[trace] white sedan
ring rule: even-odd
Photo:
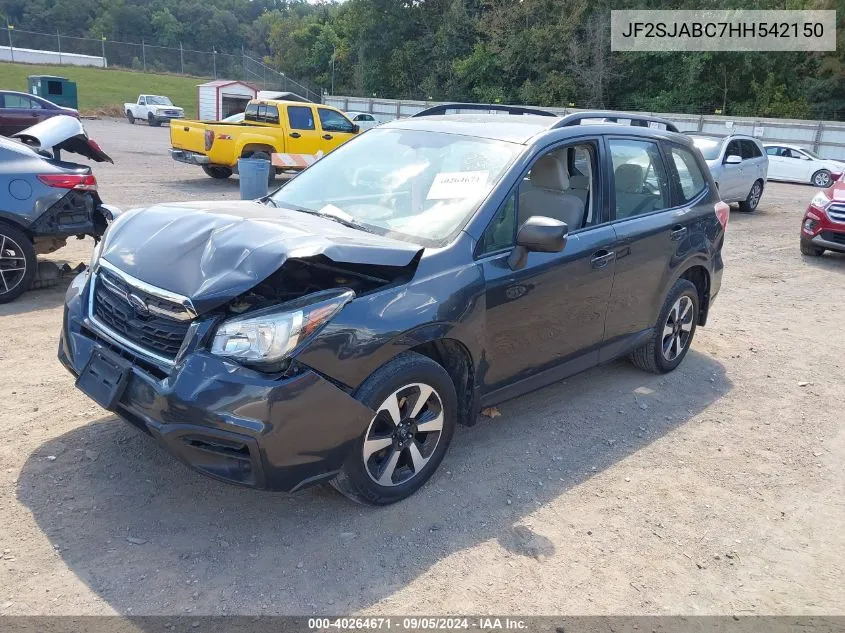
[[[366,131],[381,124],[381,122],[370,113],[362,112],[346,112],[345,114],[354,124],[358,125],[361,131]]]
[[[792,145],[768,143],[764,145],[769,159],[768,174],[768,179],[808,183],[821,188],[827,188],[845,172],[845,162],[822,158],[807,149]]]

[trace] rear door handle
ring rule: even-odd
[[[606,267],[615,257],[615,251],[607,251],[606,249],[602,249],[593,254],[591,261],[591,266],[595,269],[601,269]]]
[[[321,137],[326,140],[330,140],[334,137],[330,134],[325,134]]]
[[[293,132],[288,135],[292,138],[299,138],[302,136],[297,132]]]
[[[678,241],[682,239],[686,236],[687,232],[687,228],[682,226],[676,225],[672,230],[670,234],[672,241]]]

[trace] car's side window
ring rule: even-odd
[[[610,139],[609,144],[613,166],[616,219],[624,219],[671,207],[668,194],[669,190],[666,172],[658,146],[655,142],[627,139]]]
[[[591,141],[553,149],[535,161],[519,188],[518,219],[519,225],[532,216],[544,216],[565,222],[570,232],[601,222],[600,214],[594,210],[595,204],[594,198],[597,160],[596,145]]]
[[[515,241],[517,227],[516,220],[516,195],[515,191],[504,202],[483,234],[479,251],[481,255],[495,252],[513,246]]]
[[[312,109],[306,106],[287,106],[289,122],[291,129],[298,130],[314,130],[315,126]]]
[[[781,148],[773,146],[768,146],[770,147],[766,147],[766,154],[770,156],[779,156]]]
[[[682,201],[685,203],[690,201],[697,197],[704,189],[706,185],[706,180],[693,154],[687,150],[676,146],[671,146],[669,151],[674,165],[678,180],[676,180],[682,195]]]
[[[342,132],[353,133],[353,124],[342,115],[337,112],[323,108],[318,108],[318,114],[320,118],[321,126],[324,131]]]
[[[5,97],[5,107],[10,108],[30,108],[30,100],[24,96],[12,94],[6,94]]]
[[[741,153],[741,157],[745,160],[753,159],[762,156],[761,152],[754,141],[748,140],[741,140],[740,143]]]
[[[731,140],[728,145],[723,160],[725,160],[730,156],[734,155],[742,157],[742,151],[739,140]]]

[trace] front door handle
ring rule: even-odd
[[[299,138],[302,136],[297,132],[293,132],[288,135],[292,138]]]
[[[686,236],[687,232],[687,228],[679,225],[676,225],[672,230],[670,234],[672,241],[678,241],[682,239]]]
[[[595,269],[601,269],[606,267],[615,257],[615,251],[607,251],[606,249],[602,249],[593,254],[591,261],[591,266]]]
[[[325,134],[321,137],[326,140],[330,140],[334,137],[330,134]]]

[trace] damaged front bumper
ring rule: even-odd
[[[374,413],[341,388],[302,364],[283,376],[269,376],[215,356],[199,345],[188,342],[175,363],[167,368],[126,349],[88,318],[86,297],[89,273],[78,275],[67,292],[58,358],[77,379],[77,386],[87,392],[90,365],[103,361],[121,366],[123,383],[115,400],[106,406],[126,421],[150,435],[169,452],[200,473],[231,483],[269,490],[293,491],[332,478],[340,469],[356,440],[365,430]]]

